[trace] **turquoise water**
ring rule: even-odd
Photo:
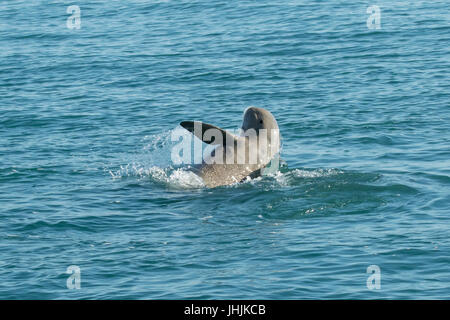
[[[448,299],[450,292],[450,190],[450,18],[447,1],[155,1],[1,1],[0,11],[0,299],[314,299]],[[231,186],[212,189],[204,188],[182,169],[171,164],[172,134],[182,120],[202,120],[231,130],[240,125],[243,109],[252,105],[269,109],[277,118],[283,139],[282,168],[274,175]],[[81,6],[81,30],[66,28],[68,5]],[[81,268],[81,289],[68,289],[66,269],[72,264]],[[370,264],[381,269],[381,289],[369,290],[366,284]],[[381,7],[381,29],[367,29],[369,5]]]

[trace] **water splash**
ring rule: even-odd
[[[140,141],[145,144],[132,155],[125,155],[122,161],[126,163],[115,169],[109,169],[107,170],[114,180],[132,177],[136,178],[140,181],[151,181],[175,188],[205,188],[204,181],[200,177],[190,170],[191,166],[173,166],[171,159],[171,152],[172,148],[177,142],[171,141],[171,135],[177,128],[157,134],[146,136]],[[322,169],[324,168],[313,169],[299,168],[289,169],[286,163],[281,159],[280,165],[279,169],[272,172],[261,177],[253,178],[248,177],[241,183],[236,183],[228,187],[244,187],[252,186],[258,188],[280,188],[298,185],[310,180],[331,177],[345,174],[344,171],[336,169]]]
[[[176,168],[170,167],[162,168],[157,166],[147,167],[143,164],[137,163],[131,163],[133,164],[128,164],[115,171],[110,170],[109,172],[113,179],[121,179],[127,177],[136,177],[140,180],[148,180],[159,183],[162,183],[169,186],[179,188],[200,188],[204,187],[203,180],[197,175],[187,168]]]
[[[171,135],[174,130],[169,130],[158,134],[146,136],[140,141],[145,144],[132,155],[124,155],[121,160],[127,164],[121,164],[118,168],[112,169],[106,169],[114,180],[128,178],[136,178],[140,181],[151,181],[157,183],[163,184],[170,187],[179,188],[200,188],[205,187],[202,179],[190,170],[190,167],[174,167],[171,162],[171,151],[173,146],[176,142],[171,142]]]

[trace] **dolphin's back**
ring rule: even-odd
[[[223,185],[228,185],[240,182],[246,179],[247,175],[253,178],[259,176],[261,166],[256,164],[248,165],[250,164],[205,164],[199,169],[198,173],[202,178],[204,182],[207,187],[215,187]]]

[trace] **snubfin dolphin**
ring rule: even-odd
[[[200,176],[207,187],[214,187],[233,184],[244,180],[248,177],[254,178],[262,175],[270,163],[272,167],[278,165],[280,146],[280,139],[279,128],[276,119],[269,111],[262,108],[250,107],[244,111],[243,121],[239,135],[234,135],[218,127],[205,123],[194,121],[184,121],[179,124],[207,144],[217,145],[212,152],[208,156],[203,158],[202,164],[194,169],[194,172]]]

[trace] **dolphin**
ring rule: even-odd
[[[192,171],[201,177],[206,187],[212,188],[225,185],[229,185],[246,180],[248,177],[253,178],[260,176],[269,172],[269,170],[278,169],[280,146],[280,136],[278,124],[274,116],[266,109],[254,107],[249,107],[244,112],[242,124],[239,135],[235,135],[213,125],[197,121],[184,121],[179,124],[205,143],[215,145],[215,147],[210,154],[204,157],[201,164],[193,167]]]

